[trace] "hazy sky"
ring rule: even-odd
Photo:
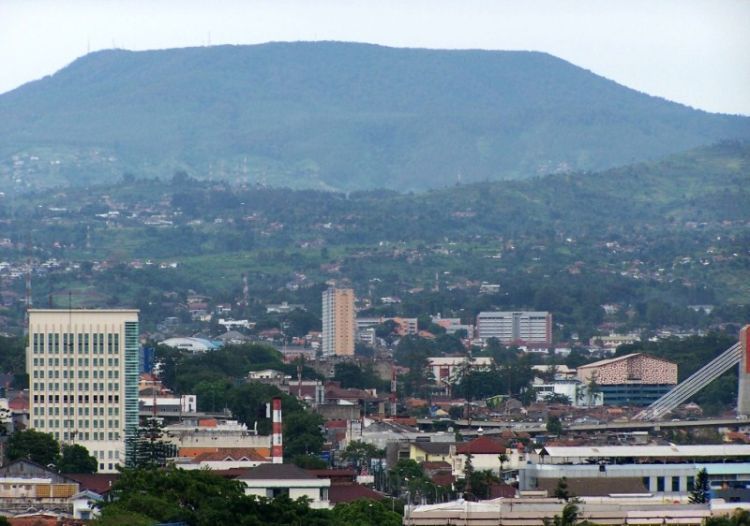
[[[706,110],[750,115],[750,0],[537,0],[502,1],[460,0],[374,0],[370,1],[318,0],[0,0],[0,93],[52,73],[89,51],[117,47],[135,50],[215,44],[241,44],[296,40],[334,40],[368,42],[407,47],[543,50],[630,87]]]

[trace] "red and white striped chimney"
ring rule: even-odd
[[[271,449],[272,463],[277,464],[283,463],[283,449],[282,426],[282,412],[281,397],[274,397],[272,400],[272,438]]]

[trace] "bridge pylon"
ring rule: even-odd
[[[750,325],[744,325],[740,331],[739,341],[742,349],[742,357],[739,363],[738,381],[737,415],[740,416],[750,417]]]

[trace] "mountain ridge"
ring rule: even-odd
[[[750,138],[750,118],[705,112],[632,90],[546,53],[527,51],[435,50],[333,42],[305,42],[144,51],[107,50],[88,54],[53,75],[0,95],[0,166],[9,166],[8,159],[20,152],[52,162],[55,155],[65,157],[55,169],[39,167],[35,177],[75,182],[118,178],[123,172],[168,177],[177,169],[199,176],[324,189],[351,190],[381,187],[410,191],[445,186],[460,178],[466,181],[523,178],[544,173],[602,169],[664,156],[718,140]],[[0,183],[8,176],[16,170],[0,168]]]

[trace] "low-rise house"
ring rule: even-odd
[[[501,463],[503,468],[508,468],[515,463],[510,457],[506,458],[506,445],[504,441],[486,436],[481,436],[471,440],[453,445],[451,453],[451,459],[454,476],[463,477],[467,459],[470,454],[473,468],[478,471],[485,470],[490,470],[498,474],[501,469]]]
[[[102,496],[97,493],[90,490],[82,490],[71,497],[73,518],[87,521],[95,518],[99,512],[98,504],[104,500]]]
[[[251,448],[215,448],[215,451],[207,451],[197,452],[193,449],[189,453],[197,453],[191,456],[178,458],[175,464],[176,467],[187,470],[203,469],[220,470],[225,470],[237,468],[250,468],[261,464],[270,462],[271,459],[260,454],[257,449]]]
[[[265,370],[249,372],[246,378],[248,382],[258,382],[273,385],[283,392],[295,396],[299,399],[306,402],[315,407],[326,403],[325,385],[319,380],[300,380],[277,370],[267,369]]]
[[[239,345],[247,342],[251,339],[249,337],[235,330],[230,330],[218,336],[217,335],[216,340],[222,342],[223,345]]]
[[[452,472],[452,467],[449,462],[441,461],[426,461],[421,463],[421,466],[426,476],[436,485],[450,487],[456,480]]]
[[[233,420],[219,420],[212,418],[201,419],[195,418],[188,418],[177,424],[165,426],[163,440],[178,447],[180,457],[191,456],[206,452],[212,452],[219,448],[254,448],[261,456],[270,457],[270,436],[258,435],[252,430],[248,429],[246,425]]]
[[[455,444],[448,442],[426,442],[418,441],[410,444],[409,458],[419,463],[426,462],[446,462],[451,463],[453,458],[452,446]]]
[[[253,468],[237,470],[233,477],[245,485],[245,494],[268,498],[275,498],[282,495],[286,495],[293,500],[303,497],[310,499],[310,506],[315,509],[330,508],[329,491],[331,480],[327,478],[319,478],[303,469],[291,464],[271,464],[260,464]]]
[[[177,395],[163,394],[158,396],[139,396],[139,410],[158,414],[163,413],[181,413],[185,415],[193,414],[197,412],[197,395]]]
[[[23,512],[31,508],[47,510],[68,515],[72,514],[72,506],[71,497],[77,494],[80,490],[79,483],[75,480],[31,461],[23,459],[19,459],[11,462],[0,468],[0,509],[14,514]]]
[[[329,492],[329,501],[332,506],[341,503],[346,503],[361,499],[372,500],[382,500],[386,496],[365,486],[356,482],[357,476],[356,471],[348,469],[321,469],[319,470],[306,470],[311,474],[322,479],[327,479],[331,481]]]

